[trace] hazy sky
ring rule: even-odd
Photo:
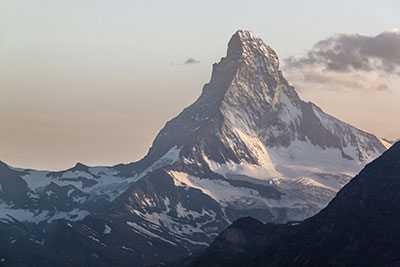
[[[380,42],[382,33],[386,31],[394,41],[400,34],[394,28],[400,28],[400,1],[322,1],[318,0],[292,1],[207,1],[159,1],[45,0],[31,1],[0,0],[0,159],[13,166],[55,170],[71,167],[78,161],[90,165],[108,165],[139,160],[148,150],[154,137],[164,124],[197,98],[204,83],[208,82],[213,64],[225,55],[228,40],[237,29],[252,29],[279,54],[285,75],[296,88],[303,99],[312,101],[329,113],[364,130],[392,139],[400,137],[400,75],[396,73],[399,62],[389,60],[399,55],[386,55],[391,43]],[[367,66],[350,64],[348,70],[329,68],[332,59],[318,44],[322,42],[348,51],[360,48],[360,62]],[[381,71],[378,66],[393,63],[394,72]],[[364,53],[366,47],[379,48],[378,53],[374,50]],[[341,57],[335,54],[335,59],[349,58],[339,50]]]

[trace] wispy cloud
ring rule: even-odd
[[[383,81],[388,76],[400,76],[400,31],[396,30],[392,30],[383,32],[375,36],[368,36],[352,33],[337,34],[328,38],[315,43],[313,47],[302,57],[297,58],[293,57],[285,59],[285,68],[289,73],[290,76],[294,76],[298,82],[317,85],[327,87],[332,90],[352,90],[356,89],[374,91],[386,91],[390,89]]]

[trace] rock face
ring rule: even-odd
[[[252,218],[244,218],[237,221],[219,235],[206,251],[180,263],[185,266],[398,266],[400,262],[400,212],[398,208],[400,197],[398,193],[400,189],[400,141],[380,157],[368,165],[340,191],[327,207],[313,217],[299,223],[277,224],[264,224]]]
[[[313,104],[303,102],[281,74],[277,54],[253,32],[240,30],[235,33],[229,42],[227,55],[214,65],[210,82],[204,86],[201,96],[175,118],[168,122],[155,139],[147,155],[138,162],[107,167],[90,167],[80,164],[66,171],[53,172],[11,168],[5,164],[0,164],[0,218],[1,244],[0,258],[13,265],[25,265],[28,259],[35,259],[36,265],[45,265],[51,262],[61,262],[67,265],[127,265],[133,263],[139,266],[170,261],[207,245],[232,222],[242,217],[251,216],[263,222],[281,222],[304,219],[313,215],[327,205],[341,187],[366,164],[386,150],[384,141],[332,117]],[[60,244],[66,248],[61,255],[54,250]]]

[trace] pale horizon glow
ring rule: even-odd
[[[299,3],[291,1],[254,1],[247,3],[240,1],[203,1],[198,3],[185,1],[110,1],[24,0],[20,1],[0,0],[0,160],[15,167],[55,170],[67,169],[79,162],[89,165],[112,165],[140,160],[147,152],[155,136],[165,123],[193,102],[200,95],[203,85],[209,81],[213,64],[226,54],[227,41],[237,29],[252,29],[277,52],[282,64],[285,57],[302,55],[315,43],[336,33],[354,33],[374,35],[400,27],[400,18],[397,14],[400,6],[399,1],[337,1],[328,5],[316,0]],[[391,90],[384,92],[318,90],[314,88],[305,88],[290,79],[293,75],[283,74],[296,88],[303,100],[314,102],[326,112],[365,131],[390,139],[400,138],[400,84],[398,78],[388,81]],[[193,58],[192,64],[183,64]]]

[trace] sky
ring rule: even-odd
[[[296,1],[234,1],[203,1],[73,0],[0,0],[0,160],[16,167],[55,170],[66,169],[80,162],[89,165],[111,165],[136,161],[146,154],[155,136],[164,125],[198,97],[204,84],[209,81],[212,65],[226,55],[227,41],[237,29],[249,29],[254,31],[277,52],[285,76],[304,100],[313,102],[330,114],[361,129],[389,139],[400,138],[400,75],[398,70],[400,54],[397,49],[400,24],[400,2],[396,0],[368,1],[318,1],[314,0]]]

